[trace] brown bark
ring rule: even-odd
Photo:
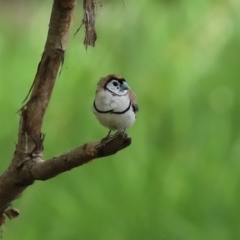
[[[84,44],[86,49],[90,46],[94,47],[97,39],[97,34],[95,29],[96,9],[96,5],[95,0],[83,0],[83,17],[82,22],[74,35],[76,35],[82,26],[84,25],[85,29],[85,33]]]
[[[42,158],[44,136],[41,131],[44,115],[51,97],[57,75],[60,67],[63,63],[64,59],[64,54],[66,50],[73,12],[76,4],[76,0],[54,0],[47,39],[42,57],[38,66],[35,78],[29,93],[29,98],[24,106],[20,109],[20,121],[19,126],[18,141],[14,155],[10,165],[6,171],[1,174],[0,179],[0,226],[4,223],[6,215],[10,218],[18,215],[17,209],[9,208],[12,201],[21,196],[22,192],[36,180],[47,180],[61,173],[84,164],[94,159],[111,155],[125,148],[131,144],[131,138],[124,134],[116,135],[103,142],[99,141],[85,144],[84,145],[46,161]],[[90,1],[93,0],[85,0],[84,2]]]

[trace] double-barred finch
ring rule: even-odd
[[[129,86],[125,80],[125,79],[118,75],[114,74],[111,74],[103,78],[102,77],[98,83],[95,98],[93,105],[93,111],[97,118],[100,123],[104,126],[110,130],[107,136],[108,137],[113,129],[119,132],[124,132],[126,128],[132,126],[136,119],[136,113],[139,108],[136,99],[136,95],[131,91]]]

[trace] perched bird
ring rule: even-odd
[[[103,78],[102,77],[98,83],[94,101],[93,106],[93,111],[97,118],[100,123],[104,126],[110,130],[106,138],[109,137],[110,133],[116,129],[117,133],[124,132],[126,128],[132,126],[136,119],[136,113],[139,109],[136,99],[136,95],[131,91],[129,86],[125,80],[125,79],[118,75],[114,74],[111,74]]]

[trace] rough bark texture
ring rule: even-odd
[[[18,142],[10,165],[6,171],[1,174],[0,179],[0,226],[4,223],[6,216],[12,218],[18,216],[18,211],[11,207],[11,202],[21,196],[22,192],[36,180],[47,180],[61,173],[84,164],[94,159],[114,154],[123,149],[131,144],[131,138],[124,134],[115,135],[103,142],[99,141],[85,144],[59,156],[53,158],[49,160],[45,161],[42,156],[44,135],[41,133],[41,129],[45,112],[47,108],[53,89],[58,71],[64,60],[64,54],[67,48],[68,39],[72,18],[74,8],[76,4],[76,0],[55,0],[53,5],[48,34],[43,54],[37,69],[36,75],[28,95],[26,104],[20,109],[20,118],[18,138]]]
[[[94,47],[97,39],[97,34],[95,28],[96,10],[96,4],[95,0],[83,0],[83,10],[84,12],[82,22],[80,26],[77,30],[75,34],[75,36],[82,26],[83,24],[85,28],[85,33],[84,44],[86,49],[90,46]]]

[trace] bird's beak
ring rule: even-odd
[[[129,85],[125,82],[124,81],[121,85],[121,91],[127,90],[130,89]]]

